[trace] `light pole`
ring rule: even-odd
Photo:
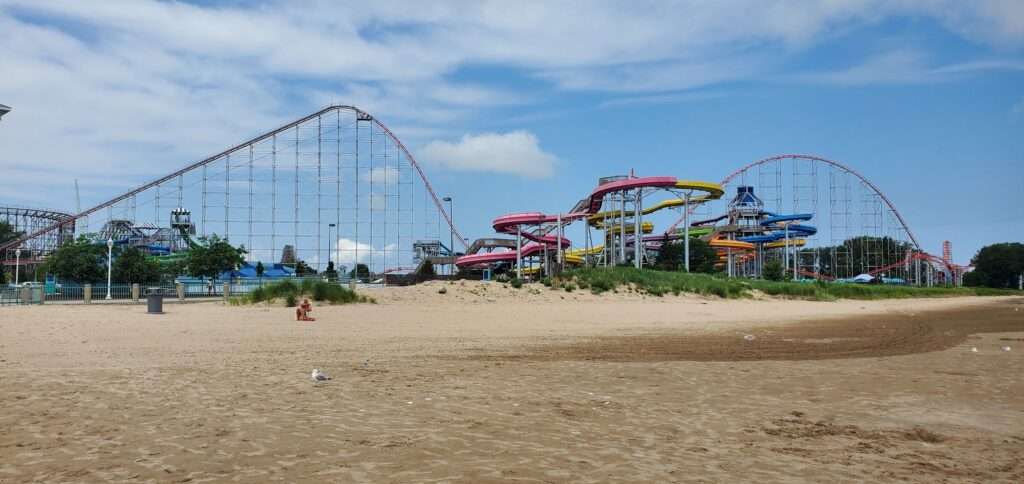
[[[112,298],[111,292],[112,274],[112,248],[114,244],[112,238],[108,238],[107,242],[108,252],[108,276],[107,293],[105,299],[110,301]]]
[[[337,242],[332,238],[331,237],[331,229],[337,226],[333,223],[330,223],[328,227],[329,227],[328,232],[328,237],[332,244],[334,244],[336,250],[337,246]],[[338,269],[337,264],[339,264],[341,260],[337,261],[336,260],[335,270],[337,273]],[[330,250],[328,253],[328,258],[330,262]]]
[[[20,282],[19,274],[20,276],[20,259],[21,249],[20,247],[15,250],[16,255],[15,276],[16,280],[14,285],[18,286]]]
[[[453,226],[454,226],[453,203],[452,197],[448,196],[443,198],[443,201],[448,202],[449,206],[450,228],[449,256],[454,258],[454,244],[453,246],[454,231]],[[451,275],[453,271],[450,263],[449,268],[449,275]]]

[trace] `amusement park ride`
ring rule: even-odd
[[[597,187],[565,213],[523,212],[496,217],[492,228],[504,237],[480,238],[471,244],[460,235],[441,199],[412,155],[390,130],[370,114],[351,106],[330,106],[73,215],[56,212],[0,207],[0,221],[9,221],[22,236],[0,245],[0,258],[6,264],[36,265],[61,243],[87,233],[98,243],[111,239],[118,245],[135,247],[162,262],[182,259],[203,237],[216,234],[246,248],[248,263],[278,261],[287,249],[292,258],[322,270],[329,261],[348,265],[365,264],[373,274],[415,270],[427,263],[468,271],[484,268],[513,270],[518,276],[555,273],[568,265],[609,266],[628,264],[638,268],[649,265],[664,244],[679,242],[688,250],[691,239],[699,238],[717,251],[719,268],[731,276],[760,277],[766,261],[777,258],[794,278],[857,281],[867,279],[910,284],[959,284],[967,268],[953,263],[948,249],[941,258],[925,253],[891,202],[869,181],[841,163],[806,155],[783,155],[753,162],[717,183],[679,179],[669,176],[617,176],[598,179]],[[658,215],[681,211],[677,221],[662,232],[654,232]],[[582,223],[582,246],[574,249],[565,232],[575,223]],[[735,193],[722,208],[715,209],[729,190]],[[103,221],[97,230],[90,230],[90,221]]]

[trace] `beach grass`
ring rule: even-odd
[[[247,294],[236,299],[241,303],[252,304],[263,302],[271,303],[279,299],[284,300],[289,307],[294,306],[296,301],[301,298],[306,297],[318,302],[328,302],[334,304],[365,303],[374,303],[373,298],[360,294],[355,291],[335,283],[306,279],[300,284],[287,280],[269,283],[259,288],[253,290]]]
[[[1018,295],[1020,291],[964,287],[923,287],[824,282],[826,281],[778,282],[738,278],[728,278],[716,275],[664,271],[626,267],[581,268],[568,271],[550,281],[553,286],[572,286],[587,289],[597,294],[623,287],[656,296],[685,293],[716,296],[724,298],[741,298],[752,297],[758,293],[786,298],[816,300],[856,299],[860,300],[969,296]]]

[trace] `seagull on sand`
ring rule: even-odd
[[[315,382],[330,380],[331,378],[320,370],[318,369],[313,369],[311,375],[312,380]]]

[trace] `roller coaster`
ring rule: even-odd
[[[760,276],[766,260],[778,258],[792,277],[847,281],[862,277],[907,284],[956,284],[968,268],[925,252],[889,199],[871,182],[845,165],[820,157],[796,154],[771,157],[748,164],[716,183],[657,176],[618,175],[599,179],[596,187],[568,211],[515,213],[496,218],[491,227],[503,237],[484,237],[471,244],[463,238],[419,163],[397,137],[374,116],[351,105],[332,105],[248,140],[74,214],[39,211],[33,222],[17,224],[23,235],[0,245],[0,256],[20,247],[33,255],[19,263],[36,264],[63,242],[81,234],[138,247],[154,257],[181,257],[198,238],[216,234],[246,248],[248,260],[275,263],[300,261],[321,270],[331,261],[342,267],[365,263],[374,274],[411,270],[426,263],[457,266],[463,270],[506,267],[519,275],[558,271],[566,265],[649,265],[664,244],[678,242],[686,246],[697,237],[716,250],[719,268],[733,276]],[[581,247],[573,248],[565,232],[576,223],[583,224]],[[656,233],[657,218],[678,212],[677,216]],[[458,247],[442,244],[445,235]]]

